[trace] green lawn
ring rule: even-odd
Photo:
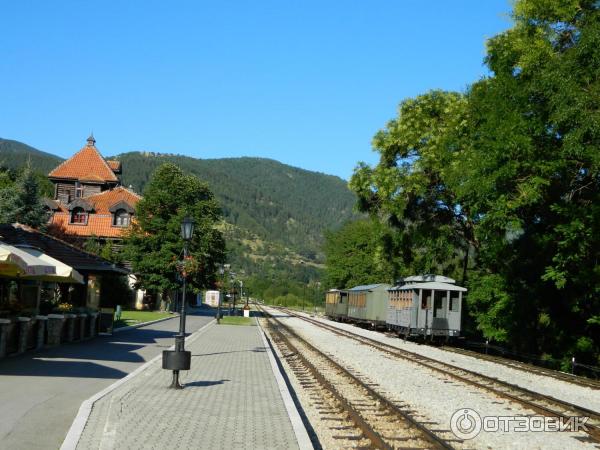
[[[138,311],[134,310],[130,311],[123,310],[121,315],[121,319],[114,322],[114,329],[123,327],[152,321],[167,317],[172,317],[173,315],[169,313],[165,312],[145,311]]]
[[[256,325],[254,318],[250,318],[237,316],[225,316],[223,317],[222,317],[220,322],[221,324],[230,325],[249,325],[251,326]]]

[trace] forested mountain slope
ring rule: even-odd
[[[222,206],[224,218],[227,223],[224,227],[229,253],[229,259],[236,271],[242,272],[248,277],[256,279],[256,284],[265,288],[275,280],[284,285],[284,280],[303,283],[319,279],[323,260],[322,248],[324,231],[337,228],[355,215],[353,208],[355,197],[348,189],[345,181],[337,177],[292,167],[269,159],[247,157],[218,159],[199,159],[178,155],[143,152],[130,152],[114,156],[104,155],[110,159],[118,159],[122,162],[123,176],[123,185],[132,187],[137,193],[142,193],[154,170],[163,162],[171,162],[207,182]],[[1,139],[0,144],[0,165],[9,168],[22,167],[29,158],[33,168],[47,173],[63,160],[59,157],[39,151],[20,142]]]
[[[292,248],[306,258],[319,259],[323,233],[327,229],[338,227],[353,215],[354,195],[347,189],[345,181],[337,177],[309,171],[285,165],[273,160],[258,158],[234,158],[203,160],[183,156],[133,152],[111,157],[122,161],[124,186],[132,185],[135,191],[143,192],[144,187],[154,169],[164,162],[172,162],[208,182],[221,204],[226,221],[263,239],[280,243]]]
[[[20,142],[12,140],[0,138],[0,167],[5,167],[15,169],[24,166],[29,158],[34,168],[44,173],[48,173],[62,161],[62,158],[49,153],[43,152]]]

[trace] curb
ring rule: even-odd
[[[179,315],[179,314],[172,315],[172,316],[154,320],[152,321],[139,323],[137,324],[113,329],[113,334],[116,333],[133,329],[139,328],[144,326],[161,322],[172,319],[180,316]]]
[[[275,353],[266,337],[265,333],[257,319],[258,328],[260,332],[264,345],[267,350],[268,357],[276,381],[294,431],[297,441],[300,450],[313,450],[314,448],[307,431],[302,420],[289,391],[288,387],[278,366]]]
[[[162,352],[142,365],[126,376],[110,385],[101,391],[86,400],[82,403],[76,416],[59,450],[75,450],[91,413],[93,407],[96,402],[110,393],[125,383],[141,373],[162,358]],[[188,336],[185,340],[187,342],[194,340],[207,330],[210,326],[215,324],[217,320],[213,319],[195,332]],[[169,350],[174,350],[174,345],[169,348]],[[170,319],[169,317],[164,319],[159,319],[159,321]]]

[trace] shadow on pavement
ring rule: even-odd
[[[192,357],[196,357],[211,356],[224,354],[237,353],[243,353],[247,352],[262,353],[266,352],[266,349],[263,347],[257,347],[251,350],[239,350],[224,352],[205,353],[197,354],[192,354]]]
[[[117,369],[86,361],[54,361],[37,359],[28,364],[14,364],[8,367],[0,367],[0,375],[14,375],[25,376],[48,377],[67,377],[90,378],[101,378],[118,379],[124,377],[127,373]]]
[[[184,384],[184,387],[206,387],[216,385],[224,384],[224,382],[226,382],[231,381],[228,379],[221,379],[223,380],[213,381],[196,381]]]
[[[52,377],[110,378],[115,379],[123,377],[129,373],[104,364],[102,362],[114,362],[113,366],[120,363],[143,363],[146,359],[137,352],[148,346],[168,348],[173,343],[168,341],[175,336],[176,331],[151,328],[138,328],[114,334],[110,336],[100,336],[87,341],[63,344],[57,347],[43,349],[4,359],[0,361],[0,375]],[[194,311],[191,315],[210,315],[208,311]],[[158,323],[160,327],[171,326]]]

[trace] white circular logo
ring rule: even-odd
[[[479,414],[471,408],[464,408],[459,410],[458,410],[452,415],[450,425],[451,429],[455,436],[461,439],[468,440],[472,439],[480,433],[482,426],[482,420]]]

